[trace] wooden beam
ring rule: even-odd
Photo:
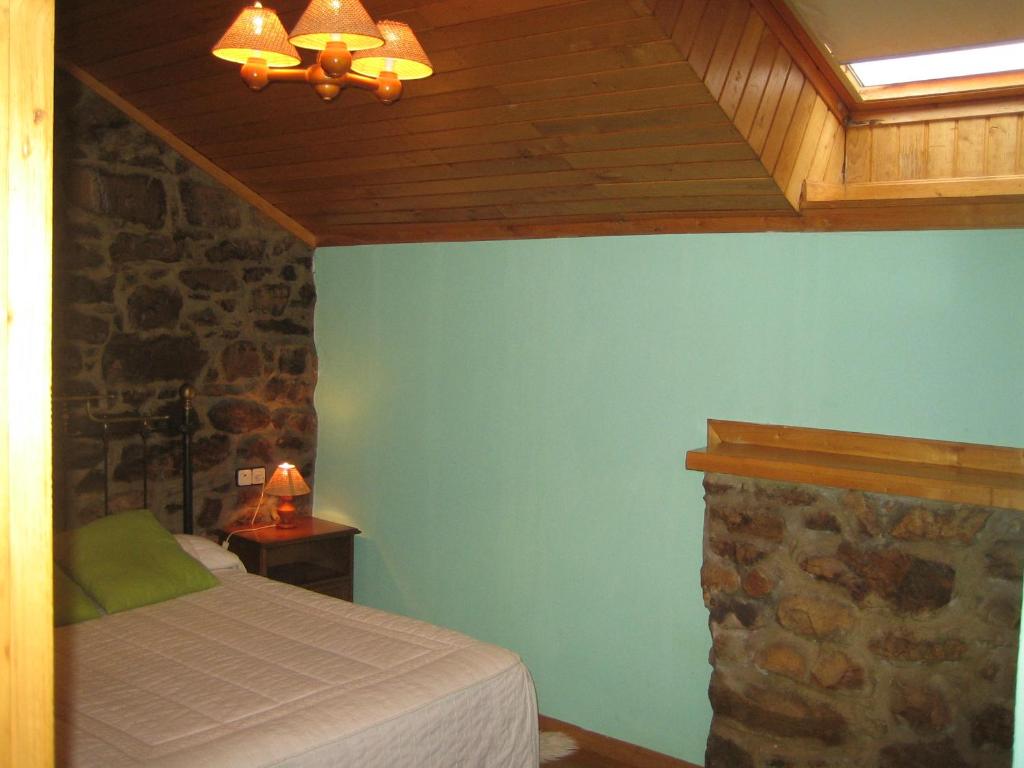
[[[59,66],[84,84],[191,163],[311,247],[317,246],[317,238],[313,233],[237,179],[220,168],[203,155],[85,71],[69,62],[61,60],[57,62]]]
[[[906,496],[1024,511],[1024,449],[806,428],[708,420],[707,447],[686,453],[687,469]]]
[[[0,233],[0,312],[5,320],[0,336],[0,482],[4,492],[0,508],[0,765],[37,768],[54,765],[53,668],[51,426],[50,412],[51,342],[54,0],[0,0],[0,71],[0,90],[6,107],[0,120]]]
[[[821,182],[806,182],[804,192],[804,208],[830,208],[843,206],[888,204],[903,205],[909,202],[926,203],[941,203],[969,199],[974,202],[1009,200],[1024,200],[1024,175],[882,182],[859,182],[844,184]]]

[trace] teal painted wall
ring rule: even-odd
[[[710,714],[707,698],[709,633],[699,585],[703,511],[701,475],[683,470],[684,451],[704,444],[707,417],[1024,446],[1024,231],[664,236],[322,249],[316,251],[319,439],[315,505],[317,514],[358,524],[357,600],[447,625],[519,651],[535,676],[541,710],[548,715],[701,764]]]

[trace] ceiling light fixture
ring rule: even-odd
[[[372,91],[381,102],[389,105],[402,95],[402,81],[429,77],[433,72],[432,64],[409,26],[401,22],[385,20],[375,24],[359,0],[312,0],[291,32],[287,34],[273,9],[266,8],[257,0],[253,5],[245,7],[211,51],[216,57],[241,64],[241,77],[251,89],[258,91],[275,81],[309,83],[323,100],[330,101],[337,97],[343,88],[350,85]],[[295,46],[318,51],[316,63],[300,68],[301,60]]]

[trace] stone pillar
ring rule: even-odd
[[[714,712],[706,756],[706,768],[1010,768],[1012,757],[1015,675],[1020,626],[1024,517],[1020,511],[964,505],[711,473],[705,476],[706,504],[702,585],[710,616],[713,674],[709,693]]]
[[[57,73],[55,145],[54,383],[56,396],[100,395],[95,410],[118,414],[176,415],[178,387],[187,380],[197,387],[194,455],[197,532],[252,510],[259,489],[235,489],[234,469],[294,462],[313,487],[315,472],[316,418],[312,403],[318,364],[312,336],[315,291],[312,274],[312,249],[224,188],[68,75]],[[102,447],[80,401],[70,408],[65,431],[59,406],[55,412],[55,520],[65,526],[78,525],[102,513]],[[149,507],[172,528],[180,526],[180,457],[174,424],[164,424],[151,439]],[[142,454],[140,437],[121,430],[112,433],[109,451],[113,510],[141,506]],[[308,508],[311,496],[296,500]]]

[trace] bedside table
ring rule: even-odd
[[[296,527],[287,529],[271,527],[253,531],[239,530],[233,527],[219,533],[219,540],[223,541],[230,534],[229,550],[238,556],[249,572],[332,596],[351,601],[353,596],[354,570],[354,536],[361,532],[357,529],[308,516],[296,517]]]

